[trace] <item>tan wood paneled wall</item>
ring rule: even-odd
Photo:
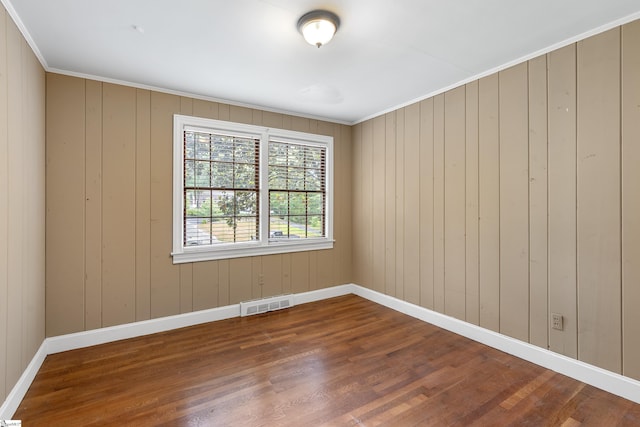
[[[388,114],[356,125],[353,131],[353,209],[354,281],[359,284],[618,373],[640,380],[640,170],[640,22],[633,22]],[[564,332],[550,329],[551,312],[564,315]]]
[[[0,402],[4,401],[35,354],[44,339],[45,295],[45,136],[45,72],[13,21],[4,8],[0,6]]]
[[[351,128],[347,126],[211,102],[50,73],[47,77],[47,299],[46,334],[52,336],[232,304],[245,300],[290,292],[297,293],[351,282]],[[319,251],[174,265],[170,255],[172,243],[172,131],[174,113],[282,128],[334,136],[335,151],[335,190],[334,249]]]

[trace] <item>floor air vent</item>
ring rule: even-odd
[[[280,296],[243,302],[240,302],[241,316],[247,316],[257,314],[288,308],[294,305],[293,300],[293,295],[284,295]]]

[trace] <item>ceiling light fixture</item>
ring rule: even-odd
[[[303,15],[299,20],[297,26],[299,31],[308,43],[319,47],[329,42],[333,37],[339,27],[340,21],[338,16],[331,12],[323,10],[314,10]]]

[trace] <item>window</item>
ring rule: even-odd
[[[332,248],[332,175],[333,141],[332,137],[178,115],[174,115],[174,186],[173,259],[177,263]]]

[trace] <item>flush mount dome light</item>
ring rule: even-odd
[[[314,10],[303,15],[299,20],[297,25],[300,32],[309,44],[319,47],[329,42],[333,37],[339,27],[340,21],[337,15],[331,12],[323,10]]]

